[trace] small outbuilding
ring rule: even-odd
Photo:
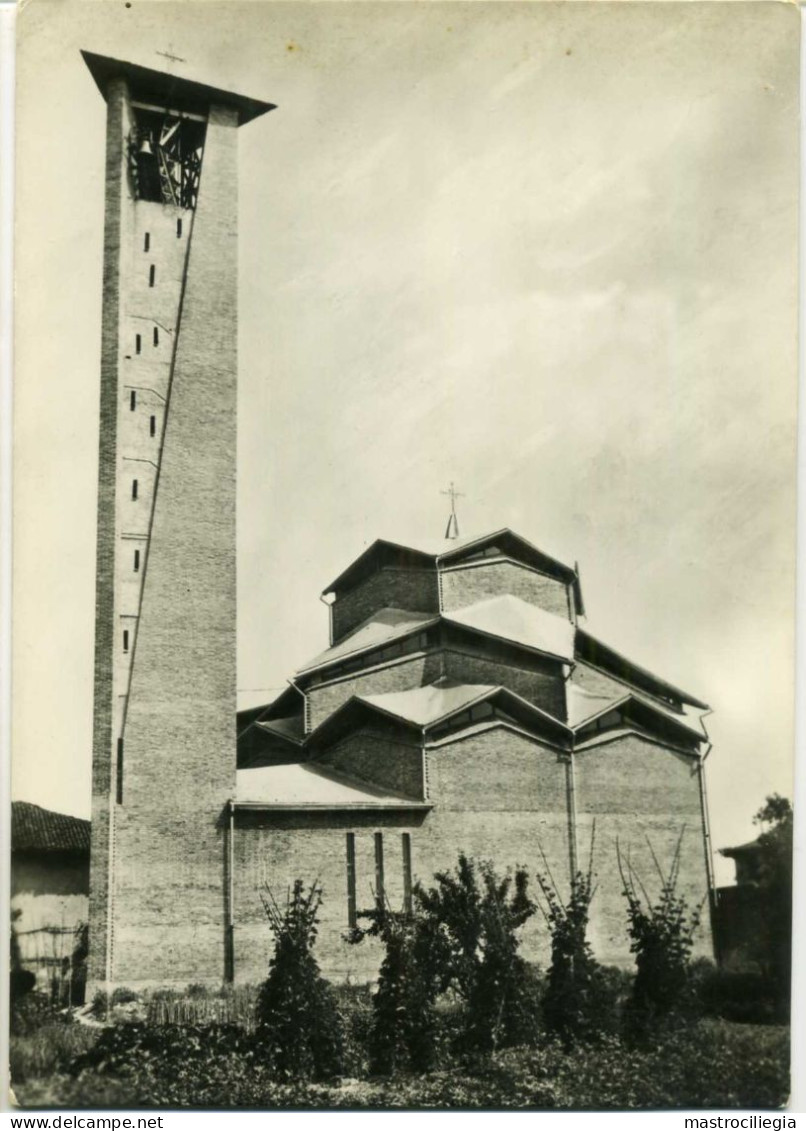
[[[87,922],[88,908],[90,841],[90,822],[71,815],[55,812],[28,802],[12,801],[11,870],[11,901],[12,921],[23,966],[35,973],[40,986],[50,984],[53,979],[61,980],[76,948],[78,929]]]

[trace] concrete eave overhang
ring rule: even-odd
[[[233,809],[256,810],[279,812],[303,811],[307,812],[384,811],[392,812],[429,811],[434,807],[431,803],[405,800],[392,802],[380,800],[376,802],[310,803],[276,803],[256,802],[233,800],[232,805]]]
[[[106,98],[109,81],[118,78],[125,78],[132,96],[152,102],[156,99],[167,109],[191,112],[214,105],[224,106],[238,111],[238,125],[243,125],[277,107],[273,104],[211,86],[170,73],[155,70],[136,64],[82,50],[81,53],[101,94]]]

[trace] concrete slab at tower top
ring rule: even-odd
[[[127,82],[132,98],[160,98],[161,107],[187,114],[212,105],[229,107],[237,111],[239,125],[243,125],[275,108],[274,104],[265,102],[198,82],[124,61],[82,50],[82,55],[102,95],[106,98],[109,80],[123,77]]]

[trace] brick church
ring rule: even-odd
[[[600,960],[623,965],[631,963],[615,846],[617,836],[648,885],[655,879],[647,838],[660,861],[670,860],[683,826],[681,890],[694,905],[706,900],[710,885],[702,770],[707,741],[701,720],[706,704],[631,662],[583,628],[584,607],[578,571],[550,557],[515,532],[503,528],[489,535],[413,545],[377,540],[329,585],[330,646],[300,669],[277,700],[238,715],[238,764],[234,816],[234,953],[237,975],[257,979],[265,967],[266,931],[257,890],[266,881],[281,899],[296,876],[324,887],[318,958],[330,977],[360,979],[372,976],[378,955],[343,941],[358,912],[382,898],[398,909],[410,905],[412,884],[454,864],[460,851],[493,861],[499,869],[520,865],[545,872],[544,856],[560,887],[588,863],[594,821],[594,865],[598,886],[592,908],[591,941]],[[539,915],[526,927],[524,955],[545,961],[548,938]],[[699,941],[700,953],[711,953],[707,926]]]
[[[104,251],[102,301],[88,993],[120,986],[262,979],[271,944],[259,897],[265,882],[281,900],[295,878],[322,883],[324,897],[318,957],[330,977],[368,979],[377,969],[377,953],[343,942],[358,913],[379,898],[405,908],[415,883],[455,864],[459,851],[491,859],[499,869],[548,862],[559,885],[586,864],[594,821],[596,891],[591,940],[601,961],[630,963],[615,852],[617,835],[648,879],[647,839],[661,861],[668,860],[685,825],[680,876],[684,895],[697,904],[711,889],[703,763],[708,748],[702,702],[634,664],[587,632],[579,574],[510,530],[423,546],[377,541],[330,584],[330,641],[326,650],[306,664],[276,701],[242,714],[236,719],[235,514],[238,302],[237,139],[241,128],[264,129],[270,103],[147,67],[85,52],[83,57],[106,104]],[[528,957],[545,957],[547,939],[534,919],[523,948]],[[711,937],[705,925],[698,945],[708,953]]]

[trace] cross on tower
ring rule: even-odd
[[[450,497],[451,503],[451,513],[448,522],[445,534],[445,539],[455,538],[459,537],[459,533],[458,522],[456,512],[456,499],[460,497],[464,497],[464,493],[457,491],[452,480],[449,489],[440,493]]]
[[[157,54],[166,58],[172,61],[183,62],[188,61],[182,57],[177,56],[173,54],[168,51],[156,51],[156,55]]]

